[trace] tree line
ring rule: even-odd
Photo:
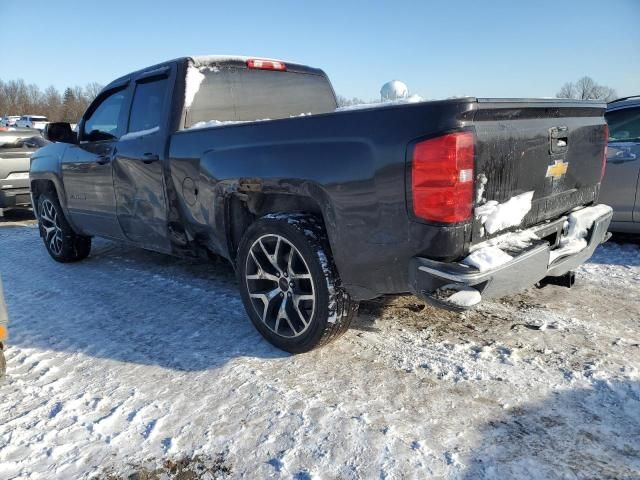
[[[0,116],[9,115],[45,115],[51,122],[60,121],[74,123],[78,121],[86,109],[103,87],[95,82],[89,83],[84,87],[78,86],[68,87],[61,92],[52,85],[43,90],[34,84],[28,84],[22,79],[4,81],[0,78]]]
[[[0,78],[0,116],[7,115],[44,115],[51,121],[77,122],[88,106],[102,89],[101,85],[95,82],[89,83],[84,87],[78,86],[68,87],[61,92],[51,85],[42,91],[36,84],[28,84],[22,79],[4,81]],[[592,78],[585,76],[575,82],[565,83],[556,95],[557,98],[592,99],[610,101],[617,97],[616,91],[609,87],[597,84]],[[338,106],[345,106],[368,103],[358,97],[348,98],[337,94]]]
[[[618,97],[616,90],[610,87],[598,84],[594,79],[588,76],[584,76],[575,82],[566,82],[557,93],[555,98],[565,98],[583,100],[601,100],[606,102],[610,102]],[[349,98],[341,95],[337,95],[337,102],[339,107],[349,106],[367,103],[372,103],[357,97]],[[455,97],[447,97],[450,98],[457,98]]]
[[[617,93],[613,88],[598,84],[595,80],[588,76],[584,76],[575,82],[571,82],[565,83],[556,95],[557,98],[566,98],[584,100],[602,100],[608,102],[617,98]]]

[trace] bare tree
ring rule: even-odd
[[[342,107],[362,104],[368,103],[367,102],[357,97],[348,98],[342,95],[337,95],[337,101],[338,107]]]
[[[60,93],[55,87],[51,86],[42,91],[35,84],[26,84],[24,80],[19,80],[0,81],[0,115],[16,115],[39,114],[47,116],[52,121],[58,121],[77,122],[88,106],[102,89],[100,85],[94,82],[88,84],[84,87],[77,86],[65,89],[64,94]]]
[[[565,83],[556,95],[557,98],[567,98],[585,100],[599,100],[610,101],[618,97],[615,90],[609,87],[597,84],[591,77],[585,76],[574,83],[573,82]]]
[[[56,88],[50,85],[43,93],[43,102],[41,110],[46,117],[50,119],[61,119],[61,109],[62,99],[60,94]]]
[[[97,97],[97,96],[103,88],[103,86],[96,82],[92,82],[88,84],[87,84],[84,89],[84,96],[91,101]]]

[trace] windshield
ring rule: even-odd
[[[200,69],[204,77],[188,111],[185,124],[187,128],[197,123],[215,120],[223,122],[232,121],[248,121],[287,118],[304,114],[314,114],[332,112],[336,107],[335,97],[329,82],[324,76],[306,73],[286,72],[229,67],[216,69]]]

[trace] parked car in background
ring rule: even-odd
[[[16,123],[20,118],[20,116],[3,116],[0,120],[0,126],[7,127],[14,127]]]
[[[614,213],[610,228],[613,232],[640,233],[640,96],[633,96],[619,99],[609,103],[605,116],[607,120],[609,129],[609,138],[606,171],[604,179],[602,183],[600,197],[601,201],[613,207]]]
[[[48,122],[48,118],[44,116],[31,115],[27,115],[22,117],[16,122],[15,126],[19,128],[27,128],[36,129],[42,131]]]
[[[30,208],[29,170],[31,154],[47,143],[38,133],[31,130],[0,131],[0,217],[5,209],[16,208]]]

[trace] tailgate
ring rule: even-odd
[[[476,213],[471,243],[477,243],[510,229],[523,228],[556,218],[576,207],[596,202],[601,178],[606,141],[604,112],[607,105],[598,102],[565,100],[524,100],[478,99],[477,109],[472,120],[476,136]],[[478,214],[488,202],[502,204],[519,195],[527,201],[531,196],[526,192],[533,192],[530,209],[522,211],[524,217],[517,225],[511,225],[507,222],[497,231],[488,231],[483,224],[487,218]],[[517,216],[517,209],[510,208],[511,214]]]
[[[34,151],[35,150],[24,148],[6,148],[0,145],[0,182],[4,180],[22,180],[25,185],[28,185],[28,174],[30,167],[30,158]]]

